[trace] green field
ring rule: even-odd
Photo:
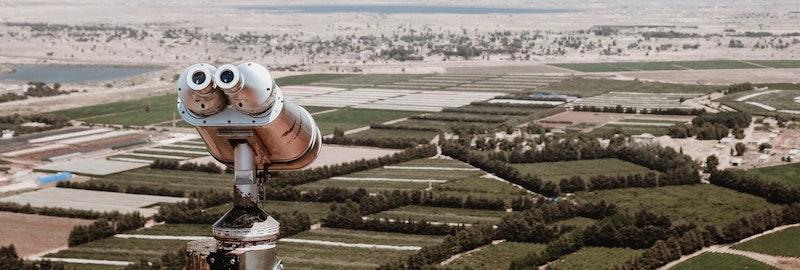
[[[693,185],[689,186],[671,186],[655,188],[629,188],[576,193],[575,198],[579,201],[595,202],[604,201],[616,204],[620,210],[634,212],[642,209],[671,216],[673,222],[694,222],[698,224],[710,223],[720,227],[726,226],[739,218],[750,215],[758,211],[778,207],[762,198],[751,195],[712,185]]]
[[[303,74],[301,75],[296,75],[281,77],[275,79],[275,83],[279,86],[300,85],[308,84],[323,81],[339,79],[349,77],[354,75],[350,74]]]
[[[419,112],[402,111],[367,109],[360,109],[345,108],[336,111],[312,116],[323,134],[332,134],[336,127],[345,130],[349,130],[367,126],[401,118],[407,117],[419,114]]]
[[[230,174],[214,174],[201,172],[166,170],[158,170],[146,168],[142,168],[108,176],[94,178],[90,181],[101,183],[113,184],[124,188],[144,186],[152,188],[165,188],[170,190],[189,191],[206,191],[212,189],[216,190],[221,189],[226,190],[230,188],[234,176]],[[131,156],[131,158],[144,158]]]
[[[64,115],[72,119],[93,123],[108,124],[131,125],[150,125],[174,120],[173,115],[176,119],[180,119],[180,116],[176,114],[177,110],[177,94],[167,94],[139,99],[109,103],[58,111],[51,113]],[[147,110],[148,105],[151,108]]]
[[[723,254],[719,253],[705,252],[698,256],[694,257],[671,268],[671,270],[705,270],[709,269],[744,270],[774,270],[776,268],[755,260],[742,256],[730,254]]]
[[[411,205],[385,211],[370,215],[367,217],[400,220],[410,219],[417,221],[423,220],[435,222],[454,223],[497,223],[507,213],[504,211],[478,210],[472,209],[450,208],[434,207]]]
[[[284,212],[282,213],[297,211],[308,214],[312,222],[317,223],[323,218],[328,215],[331,203],[310,202],[288,201],[277,201],[269,200],[262,207],[263,210],[267,212]],[[226,212],[232,208],[232,203],[226,204],[207,209],[206,211],[221,216]]]
[[[796,257],[800,257],[800,227],[792,227],[778,232],[756,238],[752,240],[732,246],[736,249],[749,251],[777,256]]]
[[[303,190],[319,190],[327,187],[342,188],[350,190],[355,190],[360,188],[364,188],[369,192],[375,192],[399,190],[419,190],[427,188],[431,185],[436,186],[440,183],[416,182],[406,182],[384,181],[374,181],[370,180],[360,181],[344,180],[325,179],[297,186],[298,189]]]
[[[430,167],[453,168],[475,168],[468,164],[455,159],[433,158],[427,158],[423,159],[418,159],[410,161],[392,165],[392,166],[405,167]]]
[[[363,178],[370,177],[387,178],[408,179],[431,180],[454,180],[469,177],[482,175],[484,172],[477,170],[464,171],[429,169],[407,169],[385,168],[378,168],[365,171],[362,171],[346,175],[343,177],[354,177]]]
[[[87,243],[51,254],[46,255],[45,257],[65,258],[74,258],[104,260],[131,261],[145,260],[158,261],[165,252],[173,252],[185,248],[187,241],[179,240],[160,240],[138,239],[126,239],[111,237]]]
[[[666,124],[672,124],[687,123],[691,121],[688,121],[681,120],[659,119],[643,119],[631,118],[627,118],[625,119],[619,120],[619,122],[638,123],[645,123]]]
[[[362,131],[355,133],[346,135],[346,137],[351,138],[362,138],[385,139],[399,138],[402,139],[411,139],[418,140],[422,139],[430,141],[438,134],[438,132],[430,131],[411,130],[403,129],[367,129],[369,130]]]
[[[614,269],[615,266],[625,262],[641,254],[643,251],[624,248],[585,247],[574,253],[564,256],[549,264],[546,269],[551,270],[594,269]]]
[[[797,188],[800,188],[800,163],[794,163],[790,164],[769,167],[765,167],[749,170],[748,172],[759,176],[766,181],[772,181],[784,183]]]
[[[613,72],[636,71],[680,70],[731,69],[753,69],[764,68],[760,66],[765,66],[775,68],[800,68],[800,60],[744,60],[740,61],[736,60],[706,60],[704,61],[678,61],[656,62],[621,62],[599,63],[577,63],[551,64],[549,65],[583,72]]]
[[[545,245],[541,244],[537,244],[514,242],[503,242],[496,245],[487,246],[480,250],[472,253],[467,254],[445,266],[450,269],[508,269],[511,261],[523,257],[529,253],[540,252],[544,250]]]
[[[366,87],[373,87],[378,85],[387,84],[421,78],[429,75],[426,74],[367,74],[363,75],[355,75],[342,78],[328,80],[316,82],[311,84],[353,88]]]
[[[415,251],[404,251],[342,247],[336,247],[296,243],[278,243],[278,255],[283,262],[285,269],[290,269],[294,270],[299,269],[306,270],[329,269],[354,269],[358,270],[375,269],[381,264],[400,259],[415,253]]]
[[[604,175],[615,176],[649,172],[647,168],[631,163],[617,159],[598,159],[594,160],[581,160],[573,161],[551,162],[511,164],[511,166],[523,174],[532,174],[540,177],[545,181],[559,182],[562,179],[574,176],[579,176],[585,179],[595,175]]]
[[[481,177],[469,177],[462,179],[452,181],[434,186],[433,190],[435,194],[445,194],[453,196],[463,196],[461,197],[472,196],[478,198],[498,198],[510,201],[511,199],[526,195],[526,191],[511,184],[492,179]]]
[[[158,235],[181,236],[212,236],[211,224],[161,224],[163,225],[158,225],[148,228],[143,228],[133,231],[127,233],[127,234],[148,235]]]
[[[321,228],[316,230],[303,232],[289,237],[296,239],[318,240],[349,243],[362,244],[390,245],[397,246],[417,246],[421,247],[437,245],[444,240],[444,236],[418,235],[386,232],[366,231],[332,228]]]
[[[684,84],[674,84],[655,82],[629,81],[605,79],[594,79],[575,77],[557,83],[551,84],[543,89],[542,91],[581,96],[584,97],[593,96],[613,91],[621,91],[622,88],[626,92],[653,93],[707,93],[724,90],[725,86],[696,85]]]
[[[670,127],[661,126],[641,125],[631,125],[607,124],[600,127],[594,129],[589,133],[604,137],[609,136],[616,134],[622,134],[626,136],[645,134],[646,133],[656,136],[660,136],[667,135]]]

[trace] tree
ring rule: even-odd
[[[735,145],[736,156],[743,156],[746,151],[746,145],[743,143],[740,142]]]
[[[716,171],[719,164],[719,160],[717,156],[715,155],[711,155],[707,157],[706,162],[706,166],[704,170],[704,172],[709,173]]]
[[[764,153],[765,149],[771,149],[772,147],[772,145],[768,143],[763,143],[759,145],[759,152]]]

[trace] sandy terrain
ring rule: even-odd
[[[25,257],[41,253],[58,248],[67,247],[67,240],[69,233],[74,226],[90,224],[93,220],[53,217],[5,212],[0,212],[0,221],[2,221],[2,230],[0,230],[0,246],[6,246],[12,244],[16,247],[17,252],[20,257]]]

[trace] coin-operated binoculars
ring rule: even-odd
[[[233,208],[212,225],[214,240],[190,242],[188,248],[188,269],[194,270],[199,269],[282,269],[281,261],[277,259],[276,243],[279,231],[279,223],[260,208],[259,190],[266,180],[268,170],[295,170],[303,168],[315,160],[319,152],[322,137],[313,119],[305,109],[285,99],[281,91],[265,67],[256,63],[248,62],[236,66],[228,64],[217,68],[208,64],[196,64],[191,66],[180,75],[176,86],[179,99],[177,109],[183,120],[196,128],[213,157],[234,170],[234,191]]]

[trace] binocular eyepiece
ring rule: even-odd
[[[254,165],[261,169],[268,167],[272,170],[289,170],[302,168],[315,160],[321,144],[321,135],[313,119],[307,111],[284,98],[282,93],[265,67],[257,63],[247,62],[235,66],[228,64],[217,67],[204,63],[192,65],[181,74],[177,82],[177,90],[179,98],[178,111],[185,122],[195,126],[206,143],[211,154],[222,163],[232,165],[234,158],[234,146],[243,142],[248,143],[255,153]]]

